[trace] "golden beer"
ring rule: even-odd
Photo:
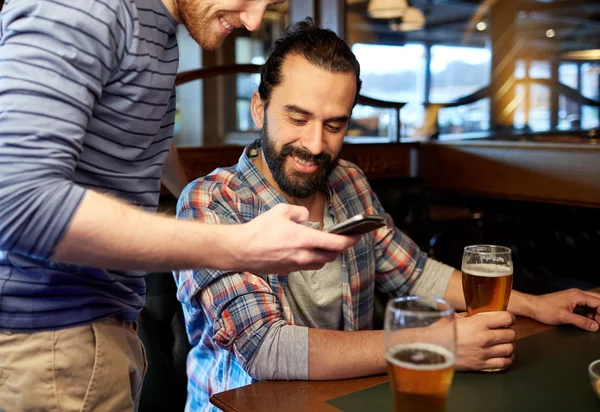
[[[434,344],[424,343],[412,343],[410,344],[402,344],[391,347],[386,353],[386,357],[394,401],[394,411],[411,412],[446,412],[446,399],[454,375],[454,354],[446,348]]]
[[[506,310],[509,302],[513,281],[513,273],[512,268],[504,266],[491,264],[481,264],[471,268],[463,266],[462,271],[462,278],[463,290],[468,313],[468,317],[480,312],[497,311],[502,311]]]

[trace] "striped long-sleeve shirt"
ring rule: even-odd
[[[174,272],[178,287],[178,298],[183,304],[188,336],[193,346],[187,360],[188,394],[186,411],[217,410],[208,403],[212,394],[245,385],[253,382],[249,366],[271,327],[282,324],[298,326],[288,300],[288,277],[276,275],[257,276],[248,272],[234,273],[204,269]],[[351,163],[341,160],[329,178],[327,189],[328,212],[336,223],[362,212],[387,216],[387,226],[364,235],[356,245],[343,253],[341,281],[343,328],[347,331],[370,330],[373,325],[374,295],[375,288],[397,296],[407,295],[422,273],[428,258],[410,238],[397,229],[381,205],[361,170]],[[286,199],[270,185],[255,167],[249,155],[255,149],[247,147],[236,166],[216,170],[211,174],[188,185],[180,197],[177,209],[178,218],[199,220],[204,222],[238,224],[247,222],[280,203],[287,203]]]
[[[148,210],[156,210],[159,195],[161,170],[171,144],[175,112],[174,82],[178,63],[175,21],[160,0],[8,0],[2,10],[0,32],[0,329],[20,331],[56,328],[87,323],[113,315],[132,322],[143,308],[145,297],[144,274],[60,264],[49,260],[86,190],[90,189],[111,194]]]

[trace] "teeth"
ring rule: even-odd
[[[297,157],[293,156],[294,160],[299,163],[303,165],[310,166],[314,165],[315,163],[313,162],[300,159]]]
[[[235,27],[229,24],[221,17],[219,19],[223,26],[228,30],[233,30],[234,28]]]

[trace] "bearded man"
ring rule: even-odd
[[[361,87],[359,63],[346,43],[330,31],[319,28],[308,20],[294,24],[276,44],[262,70],[258,91],[253,96],[251,106],[253,122],[261,131],[261,138],[245,149],[236,166],[220,169],[186,187],[178,204],[178,218],[215,223],[243,223],[280,204],[301,205],[309,211],[309,225],[326,229],[359,213],[377,214],[388,218],[386,226],[362,236],[358,243],[321,269],[281,272],[259,277],[250,267],[242,271],[219,271],[207,269],[175,272],[179,298],[183,305],[189,339],[193,346],[188,358],[188,411],[217,410],[208,403],[212,394],[252,383],[257,380],[290,379],[331,380],[385,373],[383,331],[372,330],[375,287],[392,296],[419,295],[447,298],[459,309],[465,309],[460,272],[430,258],[410,239],[397,228],[385,212],[358,166],[338,158],[351,114]],[[515,314],[529,316],[548,323],[573,323],[592,331],[598,330],[599,315],[594,320],[571,313],[574,301],[582,301],[595,308],[600,306],[599,295],[575,291],[543,296],[530,296],[514,291],[507,312],[484,313],[457,319],[458,344],[456,366],[459,371],[505,368],[513,361],[515,332],[511,327]]]

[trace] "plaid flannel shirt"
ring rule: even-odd
[[[209,399],[212,394],[253,383],[253,379],[247,372],[247,366],[271,325],[282,319],[293,326],[294,320],[286,297],[287,277],[275,275],[257,276],[247,272],[231,273],[207,269],[174,272],[178,288],[178,298],[183,304],[187,332],[192,348],[187,360],[188,396],[186,410],[219,410],[209,404]],[[413,241],[395,227],[391,218],[385,212],[360,169],[349,162],[341,160],[329,178],[327,194],[328,210],[336,223],[362,212],[387,216],[387,226],[363,236],[357,244],[342,254],[343,281],[342,292],[344,331],[368,330],[372,328],[374,287],[396,296],[406,295],[423,268],[426,258]],[[187,186],[178,202],[177,215],[179,219],[193,219],[209,223],[241,224],[247,222],[278,204],[288,202],[267,181],[254,166],[249,155],[256,143],[245,149],[236,166],[219,169]]]

